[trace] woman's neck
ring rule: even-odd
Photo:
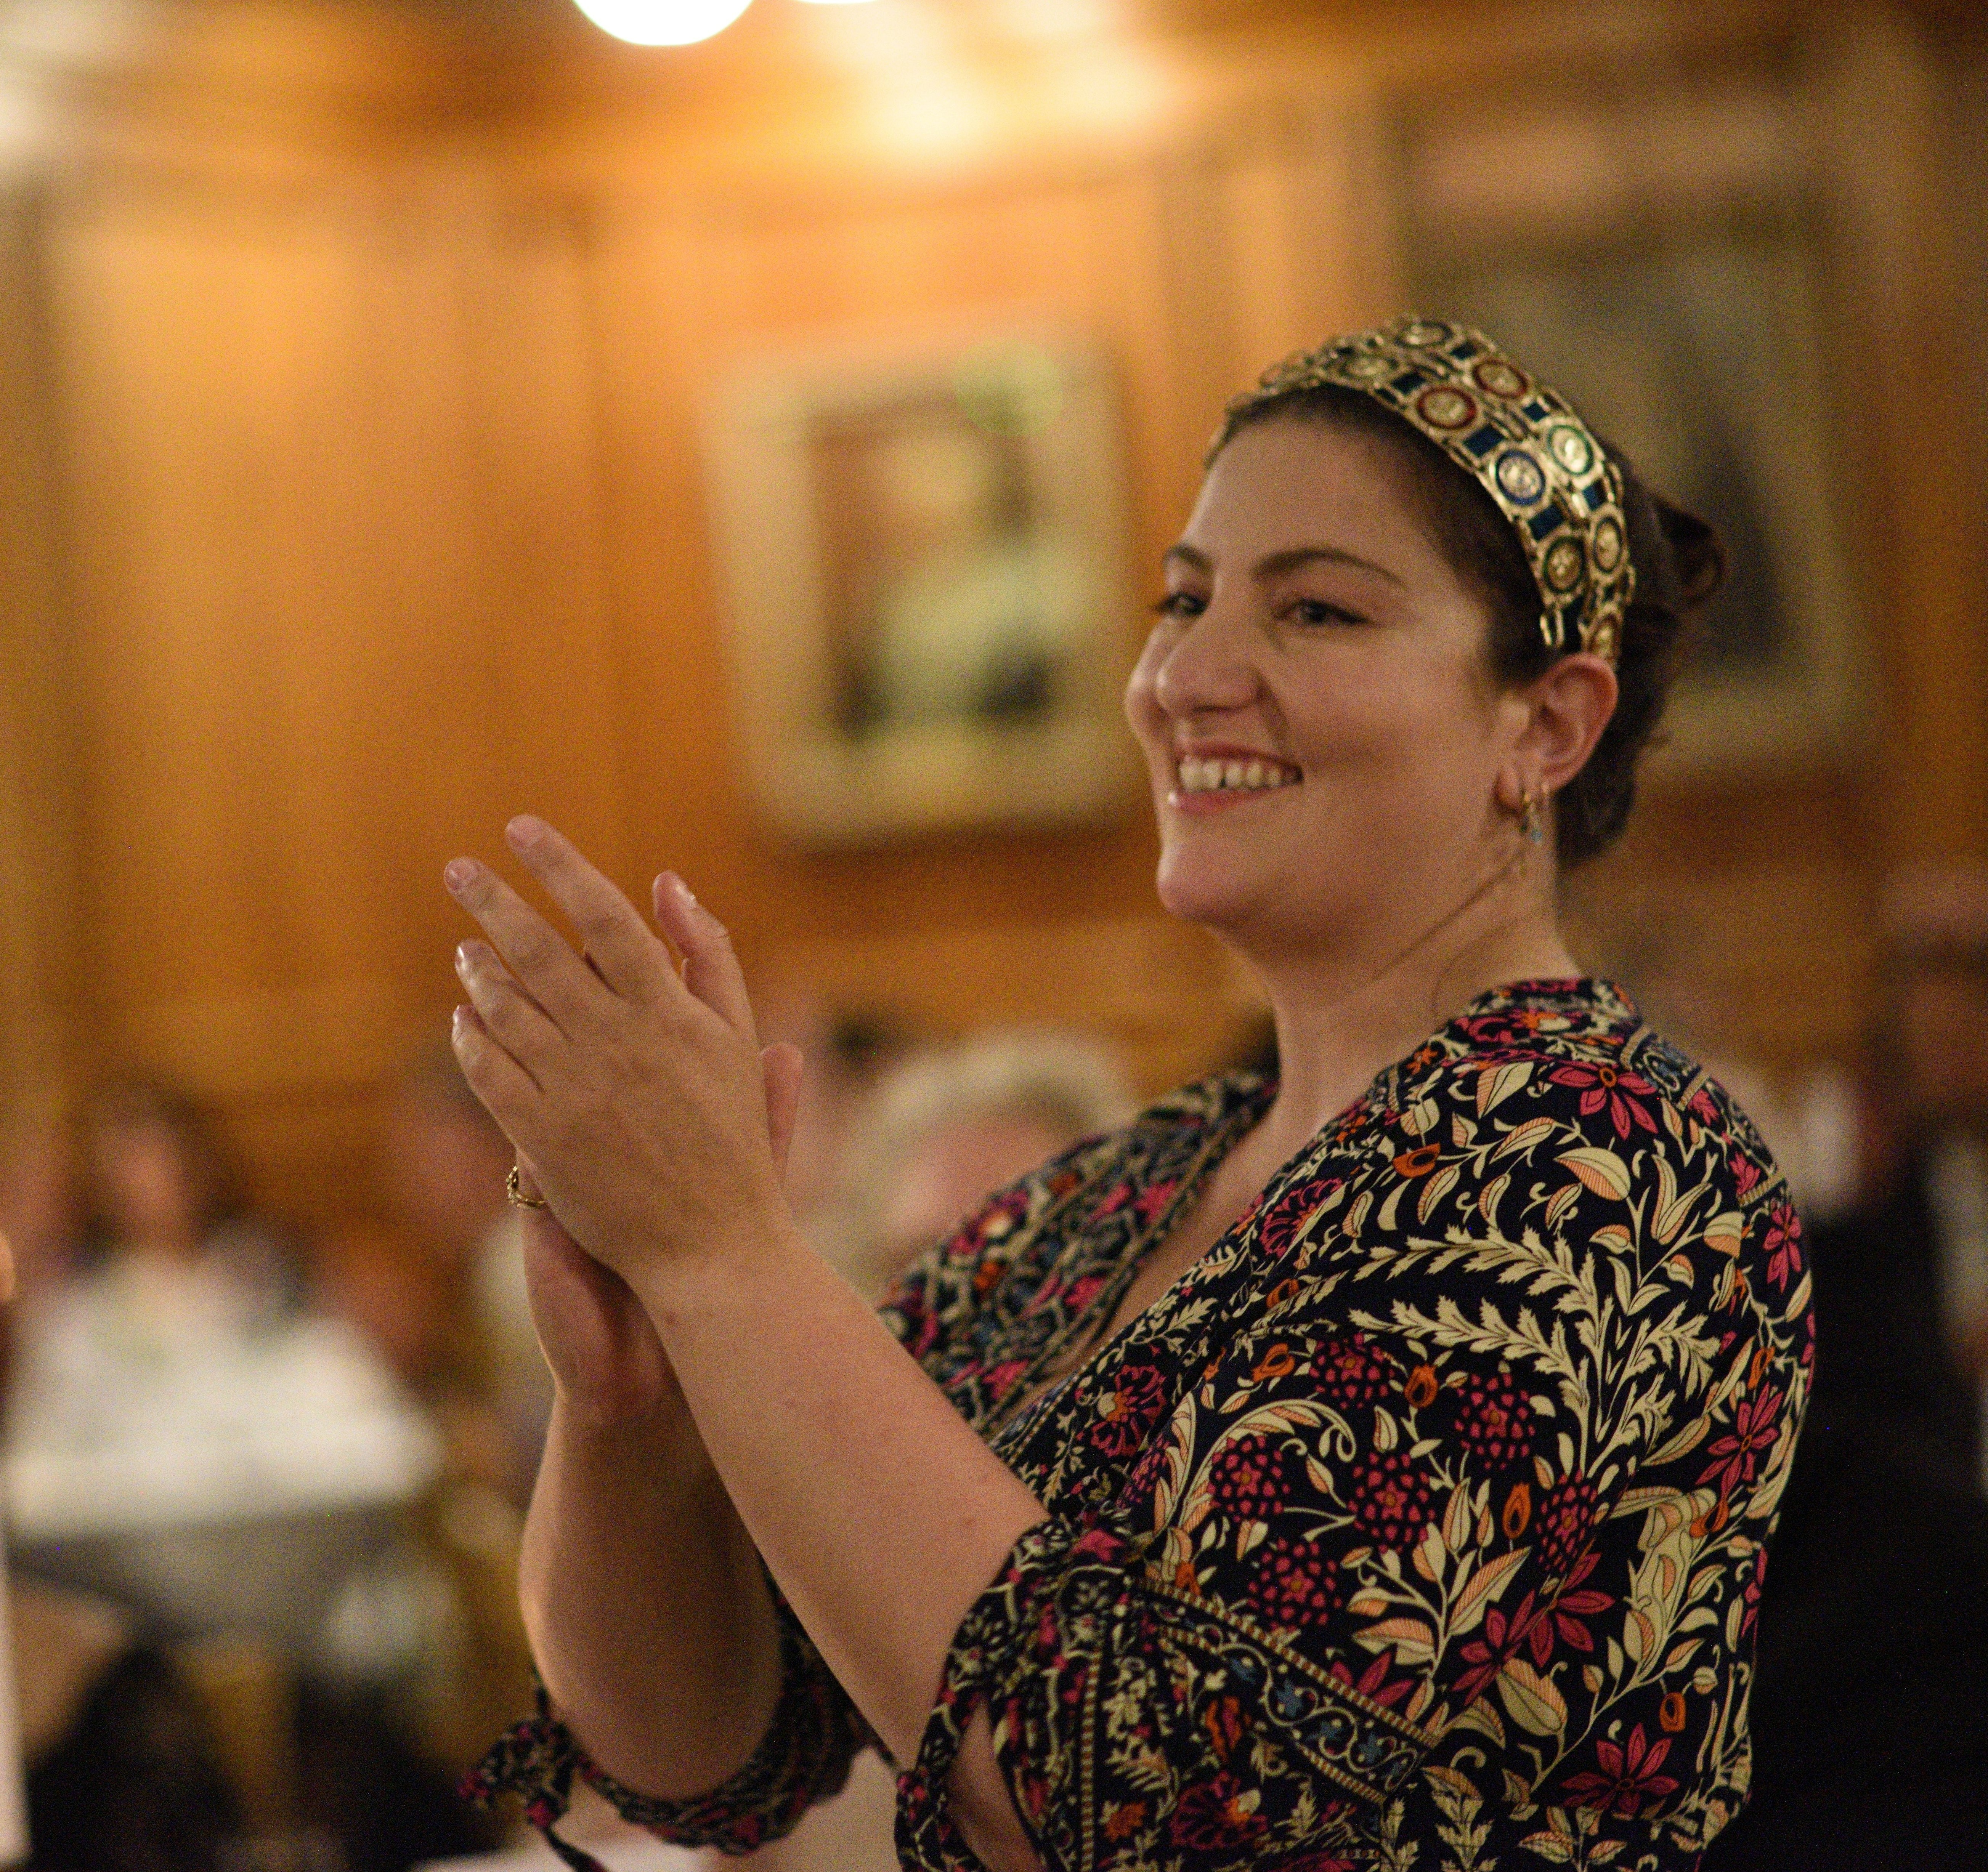
[[[1505,912],[1472,917],[1468,931],[1449,927],[1446,941],[1418,942],[1378,969],[1363,970],[1342,958],[1318,956],[1253,959],[1271,999],[1280,1053],[1280,1089],[1264,1122],[1266,1146],[1284,1146],[1287,1155],[1360,1095],[1378,1072],[1411,1053],[1418,1044],[1489,988],[1509,982],[1571,977],[1579,971],[1561,939],[1550,905],[1508,905]]]

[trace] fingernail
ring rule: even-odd
[[[459,1005],[454,1009],[451,1018],[451,1028],[453,1034],[459,1036],[463,1030],[469,1010],[465,1005]]]
[[[459,892],[466,887],[475,877],[475,869],[473,862],[466,859],[459,858],[451,861],[445,868],[444,874],[446,886],[451,892]]]
[[[688,884],[680,875],[671,873],[673,887],[687,907],[694,909],[699,908],[698,901]]]
[[[455,965],[458,974],[467,976],[475,965],[475,957],[471,944],[465,941],[457,946],[455,955]]]
[[[544,822],[532,815],[519,815],[510,821],[506,829],[507,840],[514,849],[522,851],[529,849],[539,840],[546,830]]]

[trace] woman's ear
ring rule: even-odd
[[[1599,655],[1583,652],[1560,658],[1527,687],[1530,718],[1513,750],[1514,755],[1548,794],[1557,794],[1579,773],[1592,753],[1615,708],[1619,688],[1614,668]]]

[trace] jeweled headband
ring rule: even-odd
[[[1316,350],[1293,356],[1266,373],[1259,387],[1230,402],[1218,448],[1252,411],[1278,397],[1330,385],[1361,393],[1389,409],[1437,444],[1485,489],[1518,532],[1542,600],[1541,630],[1548,648],[1557,654],[1574,645],[1614,662],[1635,579],[1628,548],[1621,477],[1595,436],[1562,397],[1530,375],[1482,333],[1462,324],[1410,316],[1374,329],[1333,339]]]

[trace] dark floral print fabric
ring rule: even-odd
[[[1753,1128],[1713,1081],[1646,1028],[1619,990],[1587,981],[1516,985],[1485,995],[1375,1083],[1275,1177],[1250,1211],[1148,1311],[1039,1401],[1018,1408],[1107,1320],[1148,1246],[1165,1238],[1222,1155],[1264,1113],[1274,1088],[1239,1075],[1194,1086],[1006,1191],[911,1273],[884,1309],[904,1344],[1046,1505],[959,1630],[919,1755],[901,1779],[898,1847],[907,1866],[963,1872],[976,1864],[951,1820],[946,1785],[969,1720],[984,1707],[1016,1806],[1048,1872],[1171,1866],[1210,1872],[1691,1867],[1745,1798],[1754,1623],[1770,1536],[1810,1386],[1809,1282],[1786,1188]],[[742,1849],[838,1782],[867,1733],[796,1627],[782,1713],[747,1773],[699,1803],[624,1805],[672,1837]],[[553,1725],[534,1762],[573,1748]]]

